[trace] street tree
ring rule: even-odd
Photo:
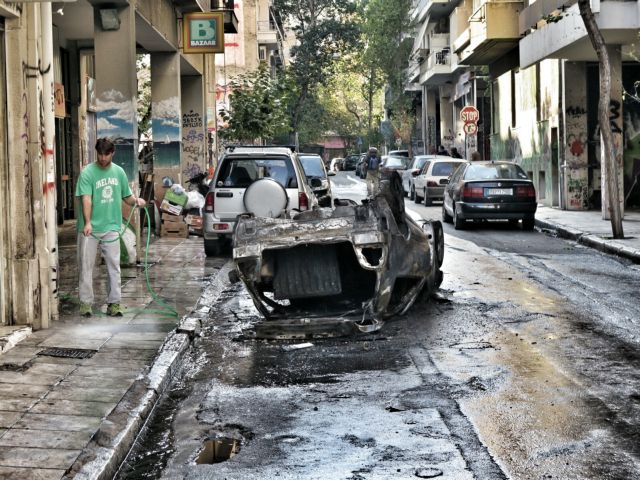
[[[364,70],[368,78],[367,87],[369,91],[369,101],[371,106],[374,92],[385,85],[389,93],[386,106],[391,112],[391,121],[395,130],[404,134],[406,130],[406,118],[412,105],[410,99],[403,95],[403,86],[405,82],[405,74],[406,66],[409,62],[412,47],[410,14],[412,7],[412,0],[398,0],[391,2],[384,0],[366,0],[361,6],[363,44],[365,45],[362,60],[365,66]],[[374,113],[370,113],[370,119]]]
[[[303,119],[307,102],[313,102],[319,87],[333,74],[337,59],[357,45],[358,37],[358,27],[356,15],[356,4],[351,0],[273,0],[274,7],[286,21],[294,33],[298,43],[291,49],[292,62],[288,69],[288,73],[294,80],[296,86],[295,95],[290,106],[290,123],[292,131],[297,131]]]
[[[597,55],[599,63],[599,76],[600,92],[598,106],[598,117],[602,141],[603,163],[605,174],[613,238],[624,238],[620,203],[620,192],[618,178],[618,157],[623,153],[615,146],[609,117],[610,111],[611,77],[611,68],[609,56],[604,38],[596,22],[589,0],[578,0],[579,11],[584,22],[588,35]]]
[[[137,111],[138,133],[139,141],[144,137],[149,137],[151,133],[151,115],[152,111],[151,92],[151,80],[150,57],[148,54],[138,54],[136,59],[137,81]]]
[[[291,86],[284,75],[273,79],[266,64],[261,64],[259,68],[231,80],[229,87],[231,92],[229,110],[221,110],[220,115],[227,126],[220,130],[220,136],[227,141],[253,143],[257,141],[269,140],[288,128],[287,106],[290,102]]]

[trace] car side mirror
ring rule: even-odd
[[[318,178],[312,178],[309,183],[312,188],[317,188],[322,186],[322,181]]]
[[[411,173],[413,177],[416,177],[420,175],[420,170],[415,170],[417,171],[414,171]]]
[[[440,182],[444,185],[448,185],[449,183],[449,179],[445,179]]]

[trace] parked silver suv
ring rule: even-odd
[[[204,248],[207,256],[219,255],[224,242],[229,242],[232,238],[238,215],[252,213],[257,216],[276,217],[287,215],[292,211],[302,211],[310,209],[317,205],[317,201],[309,185],[299,160],[289,147],[238,146],[229,147],[221,159],[205,200],[203,224]]]

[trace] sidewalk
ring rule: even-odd
[[[626,211],[623,222],[624,239],[618,240],[612,239],[611,221],[602,219],[601,211],[569,211],[539,206],[536,213],[536,225],[541,228],[557,231],[558,236],[576,241],[580,243],[607,253],[621,256],[640,264],[640,211]]]
[[[124,317],[108,317],[99,313],[89,318],[79,317],[77,311],[77,275],[74,225],[64,225],[59,233],[60,285],[61,300],[60,318],[52,328],[31,333],[30,328],[0,328],[0,478],[20,479],[111,478],[128,451],[192,338],[198,334],[200,319],[207,317],[216,292],[221,287],[214,282],[225,259],[206,260],[201,237],[155,239],[150,248],[150,282],[155,292],[178,311],[178,318],[161,312],[148,291],[143,268],[122,268],[123,304],[126,308]],[[96,306],[102,303],[102,313],[106,308],[106,267],[102,266],[95,279]],[[50,356],[55,355],[74,355],[78,357]]]

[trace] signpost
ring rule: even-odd
[[[477,148],[476,136],[477,132],[477,124],[480,117],[478,109],[475,106],[467,105],[460,112],[460,118],[464,124],[463,129],[465,133],[465,148],[466,158],[469,160],[473,151]]]

